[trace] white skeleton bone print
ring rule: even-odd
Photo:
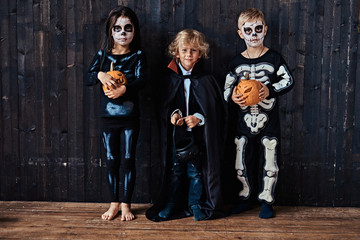
[[[236,153],[235,164],[236,176],[243,187],[238,193],[239,197],[244,200],[257,195],[257,199],[261,202],[268,204],[273,204],[275,200],[274,193],[278,178],[279,168],[277,164],[277,156],[279,145],[280,129],[278,107],[276,106],[278,98],[292,89],[294,84],[294,80],[284,60],[281,55],[270,49],[263,56],[249,60],[244,54],[236,56],[229,64],[231,71],[226,75],[224,90],[224,99],[229,102],[237,124],[235,134]],[[251,78],[268,87],[260,95],[266,94],[267,97],[258,103],[250,106],[244,106],[238,97],[235,89],[240,81]],[[248,27],[243,31],[255,31],[255,28]],[[258,187],[253,185],[259,183],[263,185]],[[257,194],[253,192],[256,189],[260,190]],[[261,178],[261,183],[256,180]]]
[[[236,77],[228,73],[226,79],[224,96],[227,100],[231,92],[231,86],[237,78],[246,79],[246,74],[249,73],[250,79],[254,79],[263,83],[266,85],[270,84],[268,75],[272,74],[275,71],[274,66],[268,63],[261,63],[257,64],[247,65],[248,64],[239,65],[235,70]],[[245,114],[244,119],[245,122],[251,131],[252,134],[257,134],[265,127],[268,120],[268,117],[266,113],[261,112],[261,109],[265,110],[270,110],[274,107],[275,101],[275,97],[270,99],[266,99],[259,103],[255,105],[251,106],[241,107],[244,111],[250,107],[250,113]]]
[[[242,183],[243,187],[243,188],[239,193],[239,197],[242,197],[246,199],[249,197],[250,193],[250,188],[247,177],[245,162],[245,148],[247,141],[246,137],[242,136],[241,138],[235,138],[236,150],[236,155],[235,168],[237,173],[237,177],[240,182]]]
[[[277,163],[276,148],[278,144],[278,139],[274,138],[263,137],[261,142],[264,148],[264,155],[265,159],[264,174],[263,181],[264,185],[263,190],[259,195],[258,198],[265,201],[271,204],[274,200],[273,192],[274,192],[276,182],[277,182],[279,167],[278,169]]]

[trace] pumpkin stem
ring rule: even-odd
[[[113,64],[114,65],[112,61],[111,60],[110,71],[113,71],[114,68]]]
[[[250,72],[246,72],[245,74],[245,78],[246,80],[250,80],[249,73]]]

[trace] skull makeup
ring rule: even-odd
[[[113,27],[112,31],[112,35],[115,43],[120,45],[124,47],[128,47],[133,39],[135,34],[134,32],[134,28],[129,18],[125,17],[119,17]]]
[[[263,44],[264,38],[266,34],[266,26],[264,26],[263,22],[258,20],[254,22],[245,22],[242,27],[241,30],[241,37],[245,40],[246,44],[250,46],[251,47],[257,47]]]

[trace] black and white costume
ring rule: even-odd
[[[85,81],[85,85],[94,85],[99,83],[101,89],[101,82],[100,82],[97,76],[100,70],[105,72],[110,70],[111,61],[114,63],[114,70],[121,71],[127,77],[126,91],[124,95],[114,99],[109,98],[104,94],[103,90],[101,90],[100,109],[99,113],[101,118],[101,131],[104,147],[106,154],[107,174],[107,178],[111,194],[111,202],[119,202],[130,203],[135,183],[135,152],[139,128],[138,91],[144,86],[145,76],[145,57],[141,50],[134,51],[121,55],[116,55],[108,53],[104,56],[101,49],[95,56],[90,66],[88,77]],[[101,70],[100,67],[102,58],[105,57]],[[120,181],[123,187],[120,192],[119,185]]]
[[[243,199],[255,199],[256,190],[259,189],[259,193],[257,197],[259,201],[271,204],[275,201],[274,195],[274,191],[278,176],[277,153],[278,155],[280,136],[280,127],[278,97],[288,92],[294,86],[294,81],[286,63],[279,53],[269,49],[264,55],[258,58],[252,59],[245,58],[240,54],[233,59],[230,63],[230,71],[227,75],[224,90],[224,98],[228,102],[230,107],[236,111],[236,135],[235,139],[236,149],[236,153],[235,168],[237,172],[237,177],[243,187],[238,196]],[[269,96],[265,99],[257,104],[252,106],[241,107],[233,102],[231,99],[234,87],[238,84],[241,79],[246,79],[246,73],[249,73],[250,79],[254,79],[263,83],[269,88]]]

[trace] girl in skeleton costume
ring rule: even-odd
[[[106,38],[103,49],[98,51],[91,64],[85,84],[90,85],[101,83],[100,111],[101,134],[106,155],[107,177],[111,195],[111,203],[109,209],[102,215],[102,219],[107,220],[111,220],[121,211],[121,220],[126,221],[134,220],[134,216],[131,211],[131,199],[135,183],[135,151],[139,129],[139,123],[138,94],[139,90],[144,84],[145,77],[144,60],[144,55],[140,48],[140,36],[138,18],[130,8],[121,6],[112,10],[109,14],[106,23]],[[112,76],[106,73],[111,67],[112,64],[115,70],[122,72],[126,76],[127,81],[126,85],[118,84]]]
[[[274,195],[274,191],[278,176],[279,169],[277,165],[277,159],[280,141],[280,125],[278,99],[279,96],[286,93],[293,87],[294,83],[293,78],[284,60],[281,55],[263,45],[264,37],[266,36],[267,28],[263,13],[257,9],[251,8],[241,13],[238,20],[238,33],[241,39],[244,39],[247,49],[243,52],[235,57],[229,64],[230,70],[226,77],[224,92],[224,98],[229,104],[230,108],[235,108],[237,113],[236,132],[235,142],[236,146],[236,154],[235,167],[238,179],[241,183],[243,187],[239,194],[241,201],[234,212],[238,213],[252,208],[251,204],[255,199],[258,191],[257,199],[263,204],[259,216],[261,218],[270,218],[275,216],[271,204],[275,202]],[[259,91],[260,102],[252,106],[245,106],[245,100],[241,94],[237,94],[235,87],[241,79],[245,79],[245,75],[250,75],[250,79],[254,79],[260,82],[262,87]]]

